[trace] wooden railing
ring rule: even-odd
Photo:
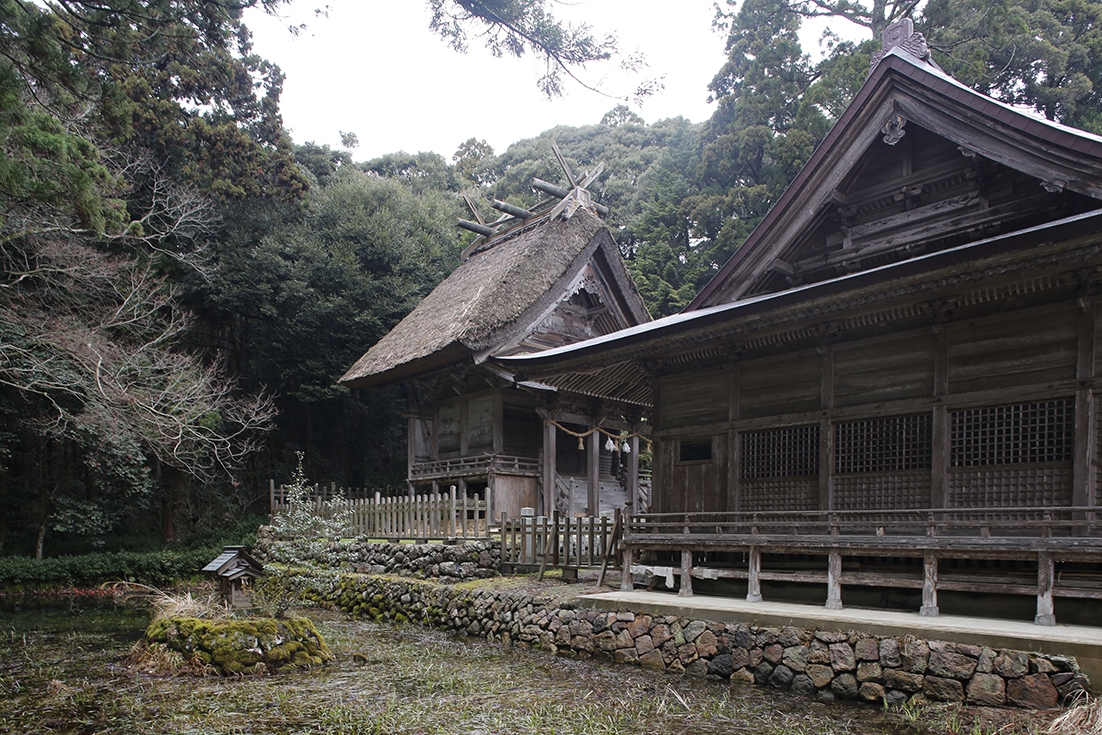
[[[459,495],[453,490],[446,494],[442,493],[410,496],[384,497],[378,491],[371,497],[345,499],[335,506],[332,502],[333,494],[320,493],[316,497],[311,495],[310,500],[315,501],[320,511],[324,508],[339,512],[348,511],[351,515],[349,534],[356,537],[391,540],[415,540],[419,541],[490,537],[490,522],[487,499],[478,494],[471,496]],[[279,493],[273,491],[272,512],[273,516],[290,508],[281,487]]]
[[[597,568],[611,564],[619,566],[619,558],[616,552],[622,522],[620,512],[616,511],[613,516],[594,517],[590,516],[573,517],[556,513],[550,518],[545,516],[508,519],[503,514],[500,524],[502,565],[507,566],[585,568]]]
[[[1072,539],[1102,548],[1102,507],[1019,507],[1015,508],[969,508],[868,511],[792,511],[724,513],[652,513],[631,515],[626,527],[626,539],[633,543],[661,537],[679,537],[688,542],[695,538],[727,539],[751,542],[760,537],[763,544],[770,540],[784,541],[796,538],[829,538],[831,544],[844,543],[846,539],[877,539],[889,544],[893,538],[968,539],[997,545],[1002,539]]]
[[[541,465],[537,459],[493,454],[487,454],[475,457],[467,457],[415,463],[410,470],[410,479],[423,480],[442,479],[452,477],[484,475],[489,473],[518,474],[538,476],[542,473]]]

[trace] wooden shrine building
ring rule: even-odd
[[[464,262],[388,334],[364,354],[340,381],[347,386],[369,388],[404,382],[409,394],[408,476],[409,492],[446,491],[453,485],[460,494],[486,492],[491,517],[518,517],[526,506],[542,514],[595,515],[639,500],[638,434],[644,429],[644,406],[629,394],[610,401],[537,383],[519,383],[488,358],[544,350],[646,323],[650,318],[608,230],[586,188],[600,171],[576,178],[555,148],[571,187],[565,190],[537,179],[534,186],[552,196],[532,212],[500,201],[494,205],[505,213],[494,223],[459,221],[480,235],[464,253]]]
[[[1051,625],[1058,618],[1091,624],[1102,622],[1102,513],[1099,488],[1102,339],[1102,138],[1028,115],[965,87],[936,67],[909,19],[891,26],[867,82],[770,213],[683,313],[582,343],[500,362],[525,379],[608,397],[641,395],[654,406],[654,494],[650,513],[633,517],[624,544],[638,571],[668,569],[685,595],[705,585],[750,599],[824,599],[832,609],[851,604],[990,615],[993,610]]]

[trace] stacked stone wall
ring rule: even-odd
[[[382,621],[412,622],[579,658],[604,658],[627,664],[777,688],[825,699],[847,699],[900,704],[914,699],[1042,709],[1058,706],[1090,687],[1073,658],[905,637],[877,637],[861,633],[760,626],[577,608],[572,600],[512,590],[477,589],[464,585],[447,586],[409,578],[340,574],[300,576],[290,572],[266,577],[260,584],[269,586],[269,592],[290,593],[311,602],[343,609],[354,615]]]
[[[263,561],[291,565],[305,564],[366,574],[392,574],[422,578],[437,578],[445,582],[458,580],[488,578],[497,575],[500,562],[500,542],[486,540],[471,541],[460,544],[427,543],[423,544],[398,544],[371,542],[365,539],[326,542],[310,541],[286,541],[275,539],[269,528],[261,528],[254,554]]]

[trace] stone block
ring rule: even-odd
[[[629,624],[628,629],[633,638],[637,638],[650,632],[651,618],[645,615],[635,616],[635,619]]]
[[[880,684],[869,681],[860,684],[858,693],[860,698],[865,701],[876,702],[883,701],[885,694],[884,687]]]
[[[780,663],[783,657],[784,650],[782,646],[776,643],[772,643],[765,646],[762,650],[764,660],[775,665]]]
[[[804,672],[812,681],[817,688],[822,688],[828,686],[834,677],[834,672],[831,667],[819,664],[809,664]]]
[[[696,648],[692,643],[685,643],[677,648],[677,658],[681,661],[682,665],[686,665],[698,658]]]
[[[964,701],[964,689],[962,683],[956,679],[927,675],[924,680],[923,693],[931,699],[939,701],[952,702]]]
[[[830,658],[830,662],[833,669],[838,672],[847,672],[856,670],[856,662],[853,649],[848,643],[834,643],[829,646]]]
[[[937,651],[931,653],[928,661],[927,674],[938,677],[949,678],[965,681],[971,678],[977,666],[977,659],[958,653],[947,651]]]
[[[880,664],[875,662],[860,662],[857,668],[857,678],[859,682],[880,682],[882,678],[882,670]]]
[[[808,663],[821,664],[830,664],[830,657],[829,648],[827,644],[815,638],[809,645]]]
[[[1029,709],[1049,709],[1055,707],[1059,700],[1059,693],[1046,674],[1034,674],[1020,678],[1011,679],[1006,682],[1006,690],[1007,702],[1012,705]]]
[[[830,686],[831,691],[840,699],[857,699],[859,690],[857,681],[853,674],[844,673],[835,677]]]
[[[967,685],[966,690],[966,696],[968,703],[984,706],[1004,706],[1006,701],[1006,687],[1005,680],[996,675],[988,673],[977,673]]]
[[[740,668],[733,672],[730,678],[732,685],[751,685],[755,683],[755,675],[749,668]]]
[[[804,696],[812,696],[816,694],[818,689],[808,675],[800,673],[796,675],[791,682],[789,689],[790,692]]]
[[[775,666],[765,661],[763,661],[754,668],[754,673],[755,681],[759,684],[767,684],[772,674]]]
[[[782,664],[775,667],[770,679],[770,684],[775,687],[782,689],[787,689],[795,677],[795,672],[786,666]]]
[[[651,636],[647,635],[643,635],[635,639],[635,647],[638,654],[641,655],[645,654],[655,649],[655,647]]]
[[[815,638],[828,644],[848,641],[849,635],[845,633],[834,631],[824,631],[820,630],[815,632]]]
[[[620,663],[639,664],[639,655],[635,648],[625,648],[614,651],[613,656],[614,661]]]
[[[888,638],[880,641],[879,648],[880,664],[886,668],[899,668],[901,665],[901,661],[899,641],[892,638]]]
[[[661,652],[656,649],[650,651],[645,654],[639,656],[639,662],[644,668],[661,669],[665,669],[665,664]]]
[[[809,648],[804,645],[795,645],[784,649],[782,659],[782,663],[797,672],[801,672],[805,670],[808,664]]]
[[[879,661],[879,645],[876,639],[870,638],[862,638],[856,642],[854,648],[855,656],[858,661]]]
[[[988,674],[993,673],[994,661],[997,654],[995,650],[985,646],[981,651],[977,664],[976,673]]]
[[[733,670],[749,666],[751,661],[749,653],[745,648],[739,647],[735,647],[730,650],[730,655]]]
[[[930,652],[928,647],[924,641],[911,639],[906,641],[903,645],[900,655],[901,661],[901,668],[911,673],[920,674],[924,674],[926,670]]]
[[[899,707],[906,703],[909,697],[908,693],[903,691],[893,689],[888,691],[885,696],[885,701],[888,706],[893,707]]]
[[[660,648],[666,641],[671,639],[672,635],[669,626],[665,624],[659,624],[651,627],[650,632],[655,648]]]
[[[884,683],[888,688],[911,692],[915,692],[920,691],[923,687],[923,681],[924,677],[920,674],[916,674],[898,669],[883,669],[883,675]]]
[[[698,656],[702,658],[710,658],[716,654],[718,649],[718,642],[714,633],[709,630],[704,630],[694,641]]]
[[[687,642],[694,642],[703,633],[707,630],[707,623],[703,621],[697,620],[689,624],[683,631],[684,640]]]
[[[1002,651],[996,657],[993,663],[993,673],[997,674],[1007,679],[1019,678],[1029,674],[1029,659],[1028,654],[1022,652],[1012,651]]]
[[[710,661],[708,668],[708,673],[717,675],[723,678],[729,678],[733,672],[735,667],[732,664],[732,658],[730,654],[720,654]]]
[[[703,678],[708,674],[708,662],[698,659],[684,667],[686,675]]]

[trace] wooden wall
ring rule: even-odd
[[[1102,307],[1092,300],[1069,296],[1065,300],[1031,305],[1004,303],[970,315],[947,314],[917,327],[848,339],[842,334],[818,345],[770,354],[748,354],[721,367],[675,368],[657,381],[654,512],[793,510],[1084,505],[1097,503],[1096,468],[1102,457],[1095,440],[1101,424],[1095,409],[1095,369],[1102,347],[1097,331]]]

